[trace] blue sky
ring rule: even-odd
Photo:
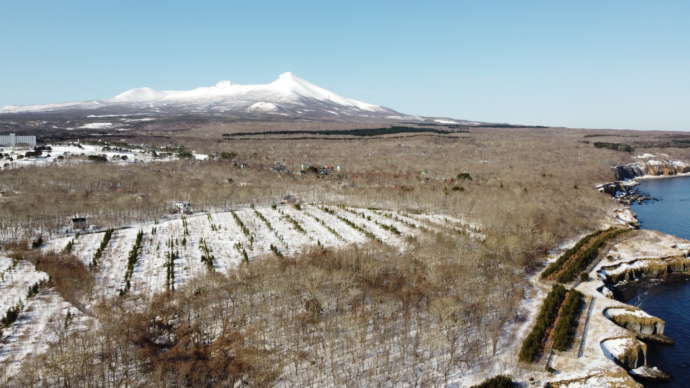
[[[494,121],[579,127],[690,130],[690,1],[602,1],[493,1],[489,0],[447,1],[135,1],[125,0],[19,1],[0,0],[0,105],[48,103],[107,98],[134,87],[148,86],[158,89],[187,89],[227,79],[239,83],[265,83],[288,71],[342,95],[382,105],[407,113]]]

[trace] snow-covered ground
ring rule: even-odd
[[[137,225],[115,231],[96,268],[97,289],[101,296],[114,296],[123,287],[128,255],[140,230],[144,233],[143,246],[132,275],[132,292],[148,296],[166,289],[166,264],[171,240],[178,256],[174,263],[175,286],[179,287],[189,279],[208,270],[203,262],[201,245],[202,239],[214,257],[213,268],[216,272],[225,273],[239,265],[244,259],[242,248],[246,252],[249,260],[274,253],[272,247],[284,255],[294,255],[314,246],[334,247],[367,242],[373,237],[386,244],[405,249],[405,237],[421,233],[425,229],[408,226],[423,223],[396,213],[387,212],[387,217],[371,210],[330,206],[303,205],[299,210],[292,206],[245,208],[234,211],[209,214],[198,214],[162,222]],[[44,250],[61,251],[74,239],[73,252],[84,264],[89,265],[104,236],[103,232],[54,239],[46,243]],[[458,227],[454,224],[443,225],[439,222],[435,227],[436,231],[454,232]],[[428,219],[445,219],[446,216],[432,216]],[[344,220],[354,223],[359,229],[353,227]]]
[[[52,289],[43,289],[38,294],[27,301],[17,320],[9,327],[3,330],[2,342],[0,344],[0,362],[5,376],[10,376],[18,370],[23,359],[31,355],[41,354],[47,350],[50,345],[58,340],[61,336],[68,335],[76,330],[82,330],[94,322],[71,304],[66,301]]]
[[[164,157],[156,156],[149,150],[141,148],[129,148],[107,147],[103,145],[71,143],[49,144],[45,146],[50,147],[50,151],[43,151],[41,156],[24,156],[33,149],[24,147],[0,148],[0,169],[18,168],[22,167],[58,165],[66,163],[80,163],[88,160],[89,156],[105,156],[108,162],[120,164],[160,162],[172,161],[178,159],[175,154],[170,154]],[[207,154],[192,153],[194,159],[199,160],[209,159]]]
[[[54,290],[45,288],[37,289],[37,293],[32,295],[28,293],[32,287],[48,280],[48,276],[45,272],[36,271],[34,265],[26,261],[21,260],[15,261],[6,257],[0,257],[0,318],[5,318],[8,310],[13,309],[18,309],[19,313],[15,321],[6,327],[0,324],[0,364],[4,369],[5,374],[11,374],[17,370],[22,359],[29,355],[45,351],[51,342],[55,341],[58,335],[84,326],[86,319],[81,312],[65,301]]]
[[[116,297],[125,287],[129,253],[135,244],[139,231],[143,232],[141,247],[131,275],[129,294],[145,299],[170,287],[180,287],[196,276],[212,270],[224,274],[240,265],[245,259],[244,252],[249,261],[278,252],[283,255],[295,255],[317,245],[332,247],[365,243],[374,240],[405,249],[406,237],[433,230],[419,219],[436,220],[433,232],[455,234],[459,226],[458,219],[437,215],[417,215],[413,218],[394,211],[372,210],[303,204],[300,208],[289,206],[245,208],[225,212],[193,214],[160,222],[144,223],[114,230],[96,265],[92,265],[97,251],[104,239],[105,231],[58,238],[45,243],[43,251],[62,251],[72,241],[72,253],[93,271],[95,286],[87,310],[104,297]],[[25,305],[18,319],[4,330],[3,340],[0,344],[0,363],[10,375],[16,371],[22,359],[31,354],[39,354],[61,335],[68,335],[65,322],[70,321],[69,330],[77,330],[94,323],[92,319],[63,299],[51,288],[43,287],[37,295],[27,299],[28,287],[48,278],[47,274],[35,270],[31,263],[0,257],[0,303],[1,313],[20,302]],[[201,260],[206,253],[202,246],[208,249],[208,255],[213,257],[210,265]],[[170,252],[175,253],[174,260],[170,260]]]
[[[37,272],[32,264],[22,260],[16,261],[6,257],[0,257],[0,319],[4,317],[6,312],[20,303],[25,304],[27,299],[27,295],[30,288],[35,284],[48,279],[48,275],[42,272]]]

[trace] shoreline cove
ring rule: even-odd
[[[648,365],[647,346],[673,346],[674,340],[664,335],[665,321],[634,305],[635,301],[650,290],[665,286],[683,285],[690,277],[690,241],[676,235],[640,227],[638,216],[633,210],[634,201],[626,201],[630,191],[626,190],[623,196],[601,189],[607,184],[634,190],[634,195],[640,195],[637,187],[641,182],[673,178],[689,178],[690,172],[669,175],[641,175],[624,182],[619,181],[597,186],[598,190],[608,192],[624,206],[613,211],[613,217],[621,221],[627,220],[628,227],[637,229],[621,241],[613,241],[600,256],[597,262],[585,271],[591,280],[577,283],[572,287],[599,304],[587,319],[589,325],[600,326],[591,336],[582,340],[599,343],[601,356],[609,360],[612,367],[623,369],[630,380],[622,379],[620,373],[614,376],[576,362],[563,360],[550,367],[567,376],[578,370],[581,378],[566,378],[546,384],[551,387],[576,387],[593,386],[591,379],[596,375],[599,379],[596,386],[639,386],[643,383],[668,380],[674,377],[662,371],[664,365]]]

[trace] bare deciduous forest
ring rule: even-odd
[[[83,312],[100,322],[90,330],[67,334],[63,322],[53,322],[57,343],[44,354],[27,359],[19,374],[3,383],[18,386],[234,386],[240,382],[254,386],[344,386],[376,381],[380,386],[438,386],[488,362],[512,340],[503,328],[525,319],[518,310],[527,290],[527,275],[534,273],[547,251],[563,240],[592,229],[617,203],[592,187],[612,179],[611,166],[630,160],[630,154],[582,142],[591,131],[556,129],[477,129],[452,136],[290,141],[277,139],[223,141],[218,136],[224,128],[204,128],[192,137],[192,132],[160,133],[189,148],[208,153],[234,153],[228,160],[188,161],[122,166],[92,163],[59,167],[27,168],[0,172],[0,237],[6,241],[58,236],[71,216],[82,214],[104,229],[159,218],[169,213],[168,202],[186,200],[199,210],[225,209],[252,204],[271,205],[290,193],[306,202],[436,212],[475,222],[486,237],[482,242],[459,233],[456,237],[430,231],[408,241],[411,247],[404,252],[378,243],[335,249],[315,248],[296,257],[264,257],[224,274],[213,273],[147,301],[126,297],[105,300]],[[69,256],[42,256],[29,248],[17,250],[17,257],[30,259],[50,274],[59,294],[76,303],[87,298],[94,280],[79,268],[80,281],[59,282],[64,273],[53,266],[56,259],[69,263]],[[301,165],[339,165],[341,170],[324,175],[299,172]],[[290,171],[273,169],[279,163]]]

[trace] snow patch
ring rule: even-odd
[[[269,102],[265,102],[261,101],[253,104],[247,109],[250,112],[270,112],[277,111],[279,107],[275,104]]]
[[[105,129],[110,128],[114,125],[113,124],[109,122],[97,122],[93,123],[88,123],[81,126],[78,128],[85,129]]]

